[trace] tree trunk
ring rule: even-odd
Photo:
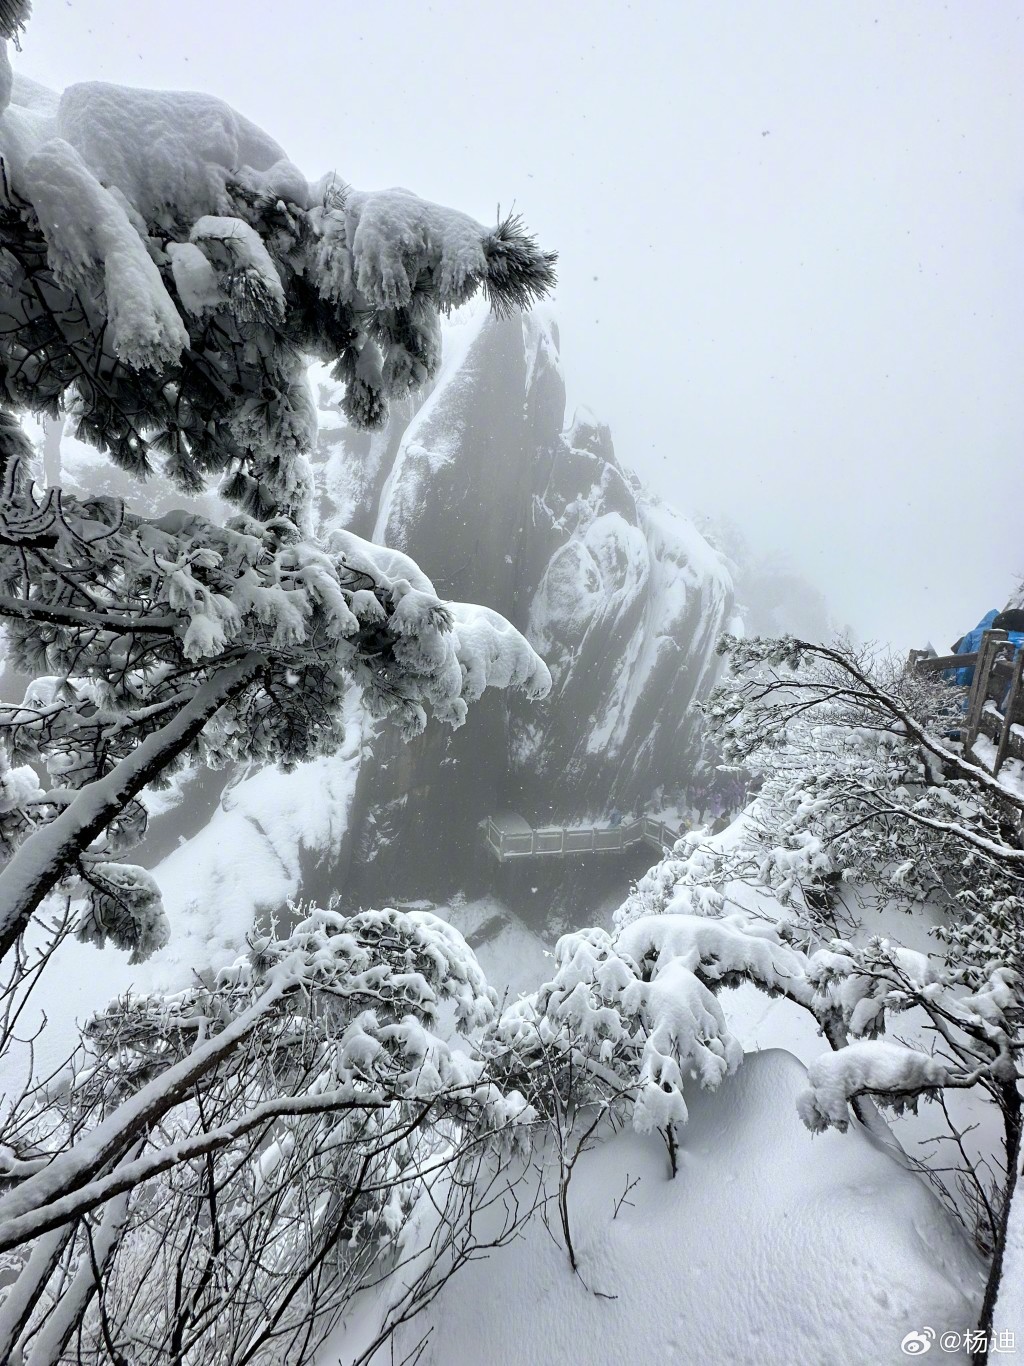
[[[1015,1080],[1003,1086],[1003,1109],[1006,1132],[1006,1161],[1007,1185],[996,1228],[991,1266],[979,1322],[979,1330],[984,1336],[985,1345],[972,1355],[972,1366],[984,1366],[989,1360],[988,1344],[994,1326],[993,1322],[1002,1273],[1011,1208],[1020,1174],[1022,1117],[1020,1098]]]

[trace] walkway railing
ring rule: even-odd
[[[968,695],[961,736],[964,752],[997,775],[1008,755],[1024,760],[1024,693],[1021,686],[1024,669],[1024,647],[1015,650],[1005,630],[984,631],[978,652],[964,655],[930,656],[921,651],[912,651],[908,661],[911,668],[927,672],[973,667],[973,676]],[[988,760],[974,749],[980,734],[987,735],[994,745],[994,751]]]
[[[656,818],[646,817],[614,826],[548,827],[504,831],[491,816],[486,818],[485,837],[488,847],[500,862],[523,858],[579,856],[592,853],[619,852],[644,842],[656,848],[659,853],[672,848],[679,837],[679,831]]]

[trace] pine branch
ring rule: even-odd
[[[534,235],[527,232],[520,214],[509,214],[486,239],[483,245],[488,267],[484,287],[493,311],[500,317],[506,318],[531,307],[553,290],[557,282],[555,267],[558,257],[556,252],[541,250]]]
[[[0,0],[0,37],[12,41],[18,45],[20,35],[24,30],[31,13],[31,5],[30,0]]]
[[[171,635],[180,630],[183,622],[177,617],[172,615],[157,616],[120,617],[99,609],[92,611],[65,607],[57,603],[47,603],[32,599],[18,599],[0,596],[0,616],[70,628],[90,629],[114,635]]]
[[[219,669],[198,688],[192,698],[164,728],[150,735],[109,773],[81,789],[77,798],[48,826],[34,833],[22,844],[0,874],[0,960],[15,946],[38,906],[59,883],[76,859],[146,786],[193,743],[220,708],[249,688],[266,667],[266,660],[259,654],[249,654]]]

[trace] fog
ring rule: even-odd
[[[1023,431],[1024,165],[1021,77],[1024,66],[1024,8],[1007,0],[826,5],[817,0],[764,3],[425,3],[330,4],[323,0],[241,4],[235,0],[38,3],[15,68],[55,87],[86,79],[213,91],[266,128],[310,176],[331,167],[361,189],[399,184],[487,219],[514,206],[561,259],[556,310],[571,397],[611,423],[620,455],[684,511],[730,515],[758,551],[780,550],[828,596],[835,619],[901,650],[929,639],[942,648],[1005,598],[1023,566],[1018,451]]]

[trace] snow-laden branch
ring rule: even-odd
[[[267,662],[258,654],[249,654],[225,666],[203,683],[170,723],[146,739],[109,774],[86,786],[50,825],[29,836],[0,874],[0,958],[6,955],[19,938],[39,904],[60,881],[69,865],[134,797],[168,766],[169,762],[189,747],[220,708],[251,686]]]
[[[126,1190],[108,1203],[91,1242],[92,1257],[82,1259],[51,1314],[32,1343],[25,1366],[58,1366],[67,1343],[99,1288],[103,1275],[124,1231],[128,1218],[129,1194]],[[16,1303],[6,1300],[0,1310],[0,1350],[12,1355],[16,1340],[33,1307],[44,1294],[49,1276],[44,1268],[37,1269],[33,1278],[31,1265],[26,1265],[18,1279],[23,1282],[27,1301],[20,1315]]]
[[[174,1106],[208,1073],[239,1047],[300,980],[281,971],[251,1006],[221,1031],[136,1092],[69,1151],[58,1155],[43,1169],[0,1198],[0,1247],[12,1246],[24,1240],[20,1235],[8,1243],[11,1227],[23,1227],[18,1223],[92,1180]]]
[[[232,1121],[146,1153],[133,1161],[120,1163],[114,1171],[78,1186],[66,1195],[57,1194],[32,1205],[25,1201],[22,1213],[14,1203],[10,1212],[5,1200],[0,1200],[0,1252],[9,1250],[73,1222],[101,1204],[137,1188],[170,1169],[233,1144],[238,1139],[283,1118],[385,1110],[395,1100],[380,1090],[352,1087],[302,1096],[289,1096],[263,1102]],[[158,1102],[163,1113],[185,1094],[180,1083],[168,1075],[167,1086]],[[59,1157],[50,1165],[58,1169],[51,1174],[51,1189],[54,1176],[59,1182],[66,1166]],[[152,1125],[153,1118],[139,1121],[133,1133]],[[232,1049],[241,1040],[238,1036],[229,1044]],[[15,1194],[27,1193],[23,1186]],[[193,1082],[202,1074],[195,1072]]]
[[[76,871],[124,920],[137,953],[161,937],[134,932],[128,900],[146,893],[137,874],[109,872],[102,890],[82,860],[121,852],[142,837],[146,815],[134,798],[187,754],[223,765],[237,758],[292,764],[329,752],[341,737],[350,680],[360,686],[373,716],[392,716],[406,737],[421,733],[430,716],[457,727],[486,687],[518,687],[537,698],[551,686],[548,670],[520,633],[485,607],[443,603],[413,561],[340,532],[329,546],[312,536],[310,453],[316,424],[306,373],[310,354],[334,364],[351,421],[372,428],[386,420],[388,400],[431,378],[440,362],[438,315],[483,289],[499,312],[527,305],[552,287],[554,261],[513,217],[492,228],[403,191],[354,192],[333,176],[311,186],[274,141],[219,101],[202,95],[132,90],[96,83],[73,86],[58,99],[17,103],[3,54],[0,239],[9,268],[0,278],[0,358],[10,403],[35,412],[73,411],[78,433],[140,478],[156,467],[189,494],[211,485],[243,512],[224,526],[182,509],[148,520],[106,498],[39,490],[30,479],[27,442],[9,414],[0,412],[0,603],[16,671],[49,681],[51,710],[29,703],[0,715],[0,735],[10,758],[51,769],[51,787],[80,792],[58,813],[30,792],[20,808],[0,811],[0,841],[19,850],[0,881],[0,956],[9,950],[43,896]],[[235,686],[231,670],[244,655],[262,662]],[[103,831],[110,849],[89,849]]]
[[[212,474],[229,473],[223,492],[255,515],[295,509],[309,491],[281,453],[307,454],[316,428],[302,367],[305,354],[330,362],[346,385],[344,411],[357,426],[380,427],[390,404],[435,375],[440,359],[438,316],[483,290],[499,315],[522,309],[549,293],[555,282],[555,254],[542,250],[515,214],[492,227],[403,190],[355,191],[331,174],[312,185],[271,138],[214,97],[192,93],[143,91],[94,82],[71,86],[54,102],[8,103],[0,143],[9,208],[0,214],[0,238],[19,269],[6,291],[0,350],[20,399],[50,408],[73,386],[78,392],[81,431],[111,451],[119,463],[142,474],[160,457],[168,474],[191,492]],[[159,386],[144,383],[146,368],[163,377]]]
[[[869,792],[861,792],[860,798],[870,804],[873,816],[888,816],[907,821],[928,830],[950,835],[979,851],[990,855],[1000,863],[1012,867],[1024,867],[1024,850],[991,838],[960,822],[942,820],[924,813],[911,805],[897,806],[878,801]]]
[[[809,1129],[820,1133],[831,1126],[844,1131],[850,1122],[850,1103],[860,1096],[874,1096],[891,1108],[913,1108],[921,1096],[935,1096],[942,1088],[968,1089],[976,1085],[987,1072],[983,1066],[967,1072],[956,1070],[940,1059],[916,1049],[882,1040],[855,1042],[815,1060],[808,1070],[808,1086],[797,1101],[800,1116]]]
[[[786,645],[785,661],[792,665],[805,658],[825,661],[857,682],[859,690],[850,700],[878,708],[903,728],[905,735],[918,743],[952,772],[967,779],[1000,800],[1024,812],[1024,798],[1001,783],[983,766],[972,763],[965,755],[950,748],[920,721],[901,699],[870,675],[848,651],[789,637],[783,642],[742,642],[725,636],[720,644],[721,652],[733,655],[742,669],[759,659],[758,646]],[[787,675],[777,678],[778,688],[795,692],[807,689],[817,693],[819,702],[824,702],[832,685],[818,680]]]
[[[0,615],[27,622],[44,623],[64,627],[87,628],[114,635],[168,635],[180,628],[180,620],[174,615],[125,617],[102,609],[87,610],[69,607],[55,603],[45,603],[30,599],[18,599],[0,596]]]

